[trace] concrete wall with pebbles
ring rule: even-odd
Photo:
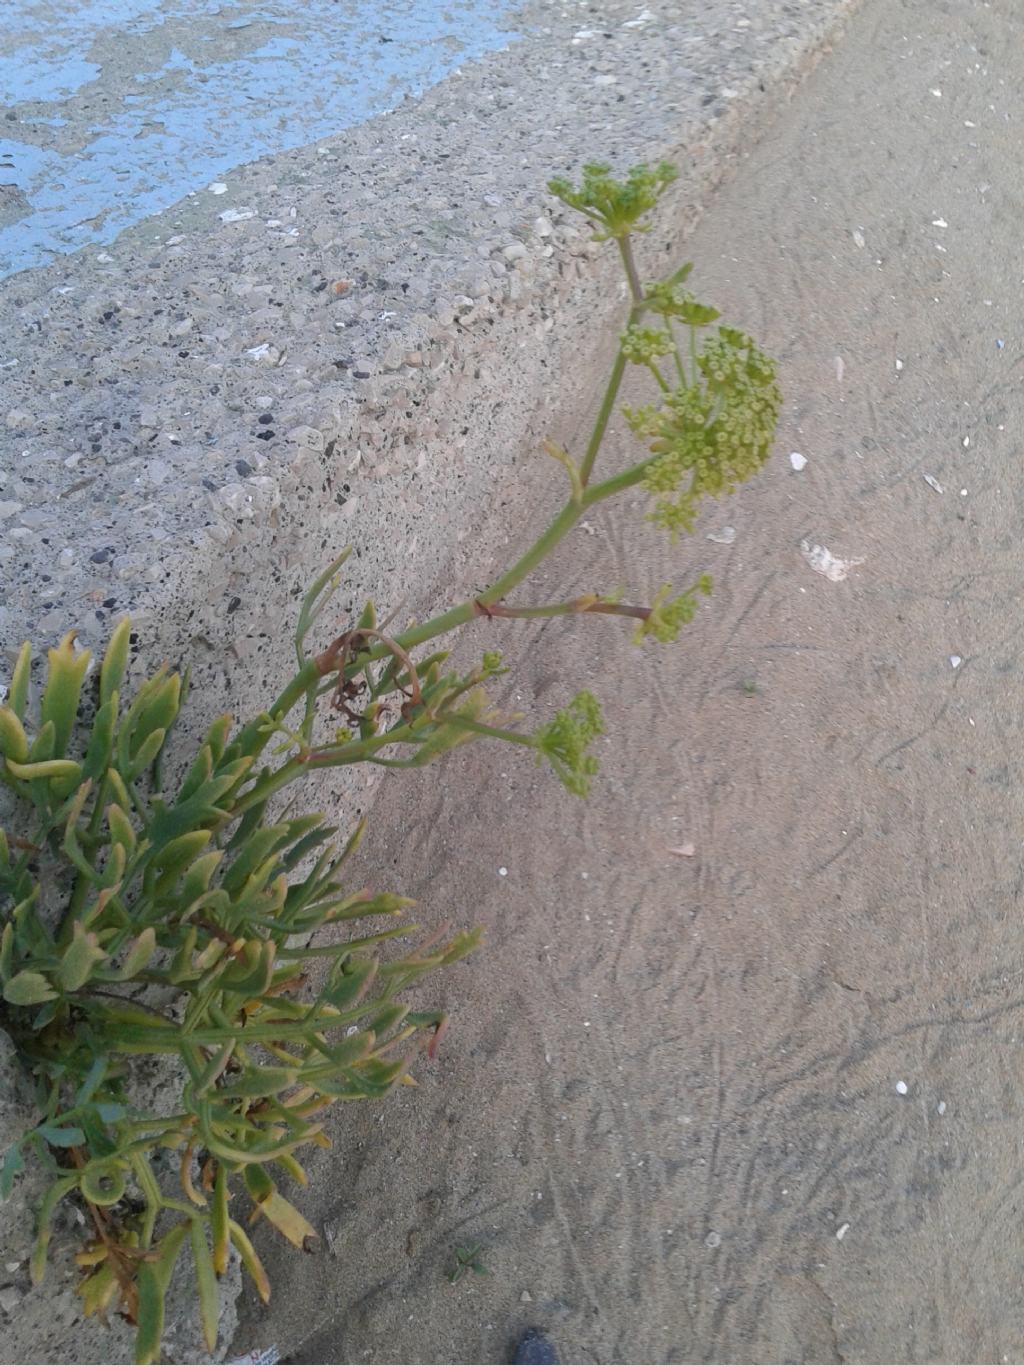
[[[138,673],[164,659],[193,666],[193,699],[186,739],[221,710],[246,715],[261,708],[289,672],[297,601],[320,567],[349,542],[355,547],[337,609],[339,629],[371,594],[384,611],[421,614],[444,592],[482,585],[495,551],[478,533],[486,514],[500,538],[517,535],[542,486],[553,497],[558,475],[537,446],[590,398],[595,363],[624,301],[612,253],[600,251],[543,188],[546,178],[601,156],[624,168],[638,159],[671,158],[683,171],[670,205],[642,249],[650,271],[679,258],[685,233],[713,185],[737,163],[763,112],[788,92],[855,0],[653,0],[556,6],[528,0],[520,19],[525,41],[467,67],[421,98],[344,135],[243,168],[227,177],[227,194],[197,194],[114,242],[0,285],[0,577],[0,676],[24,637],[46,647],[74,626],[82,643],[99,649],[123,612],[135,618]],[[47,1300],[27,1291],[24,1219],[8,1219],[0,1241],[6,1359],[37,1357]],[[49,1312],[45,1359],[125,1360],[122,1343]],[[351,787],[343,798],[353,815],[364,799]]]

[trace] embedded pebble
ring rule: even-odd
[[[808,462],[806,457],[802,454],[798,452],[792,452],[789,457],[791,467],[798,472],[802,471],[806,466]]]
[[[23,1296],[22,1292],[13,1286],[8,1286],[0,1290],[0,1308],[5,1314],[9,1315],[14,1313],[20,1303]]]
[[[725,526],[721,530],[708,533],[706,537],[709,541],[717,544],[726,545],[730,545],[734,543],[736,539],[737,533],[735,528],[731,526]]]
[[[895,1089],[897,1094],[904,1096],[908,1094],[908,1084],[904,1081],[900,1080],[895,1083]]]

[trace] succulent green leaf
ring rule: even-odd
[[[54,756],[61,757],[65,754],[75,721],[83,680],[91,658],[89,651],[75,652],[73,643],[76,634],[72,631],[65,636],[58,647],[48,651],[48,676],[40,707],[42,724],[52,723],[54,728]]]
[[[63,989],[68,992],[78,991],[86,984],[98,964],[106,960],[106,953],[99,945],[96,935],[85,930],[80,922],[76,922],[73,927],[73,938],[65,949],[57,974]]]
[[[129,618],[124,618],[115,628],[110,638],[100,670],[100,703],[102,708],[113,700],[116,708],[116,696],[121,686],[126,671],[131,631]]]
[[[152,926],[148,926],[130,944],[117,975],[118,980],[131,981],[147,967],[157,949],[156,929]]]
[[[162,1239],[157,1248],[154,1259],[143,1261],[138,1276],[138,1291],[137,1332],[135,1346],[135,1365],[156,1365],[160,1357],[165,1311],[165,1300],[174,1266],[188,1229],[187,1221],[183,1221],[174,1226]]]
[[[154,732],[167,731],[177,717],[181,699],[182,680],[181,675],[174,673],[164,679],[147,700],[136,720],[131,730],[130,754],[135,758]]]
[[[108,1159],[91,1161],[80,1171],[80,1190],[83,1197],[91,1203],[101,1207],[109,1207],[117,1203],[124,1195],[127,1177],[126,1165],[122,1162]]]
[[[67,1126],[56,1124],[41,1124],[33,1131],[53,1148],[66,1149],[84,1145],[86,1140],[84,1130],[76,1126]]]
[[[0,1164],[0,1203],[6,1202],[11,1196],[16,1178],[25,1168],[25,1161],[21,1146],[18,1142],[7,1149]]]
[[[83,779],[83,771],[81,765],[73,760],[54,758],[36,762],[18,763],[8,759],[7,768],[13,775],[21,780],[30,781],[41,779],[56,779],[78,783]]]
[[[41,1201],[37,1216],[37,1230],[30,1261],[30,1276],[33,1284],[37,1285],[42,1281],[45,1271],[46,1258],[51,1234],[50,1225],[57,1205],[77,1183],[77,1177],[65,1177],[56,1181],[49,1186]]]
[[[217,1093],[219,1099],[230,1098],[256,1099],[277,1095],[295,1085],[298,1075],[297,1068],[263,1065],[228,1085],[220,1088]]]
[[[137,837],[133,826],[126,811],[116,804],[110,804],[105,811],[112,841],[123,845],[129,853],[136,848]]]
[[[219,1312],[219,1289],[205,1227],[199,1218],[191,1220],[190,1231],[191,1247],[195,1271],[201,1326],[207,1351],[213,1352],[216,1348]]]
[[[228,1224],[230,1239],[238,1252],[243,1264],[253,1281],[259,1295],[264,1303],[268,1303],[270,1298],[270,1284],[266,1272],[247,1235],[236,1221],[229,1219]]]
[[[24,642],[21,647],[14,667],[7,699],[7,703],[17,718],[24,719],[28,698],[32,652],[30,642]]]
[[[8,762],[12,759],[16,762],[23,763],[28,759],[29,751],[28,739],[18,715],[9,705],[0,706],[0,753]]]
[[[94,718],[83,765],[85,776],[92,779],[99,779],[109,768],[113,756],[114,736],[118,705],[118,698],[116,693],[100,707]]]
[[[377,961],[369,957],[354,957],[348,959],[344,959],[332,968],[323,996],[326,1002],[339,1009],[347,1009],[354,1005],[361,999],[377,972]]]
[[[57,994],[45,976],[36,971],[27,969],[18,972],[3,985],[3,997],[9,1004],[17,1006],[30,1006],[47,1002],[55,998]]]

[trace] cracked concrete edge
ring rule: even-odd
[[[609,84],[552,83],[544,54],[557,45],[551,30],[478,64],[372,124],[239,171],[231,200],[272,209],[287,185],[305,221],[321,220],[307,242],[269,251],[258,214],[225,228],[216,217],[226,204],[183,203],[169,240],[153,245],[153,222],[123,234],[98,273],[92,251],[9,281],[0,290],[0,317],[22,337],[18,368],[0,372],[7,399],[5,486],[0,488],[6,596],[0,612],[0,644],[8,654],[27,636],[42,648],[72,625],[95,648],[125,610],[137,621],[136,674],[164,659],[193,666],[192,712],[178,739],[188,741],[223,709],[242,715],[260,709],[288,672],[297,599],[325,562],[350,540],[356,545],[337,616],[344,622],[370,594],[386,609],[423,610],[445,589],[475,586],[495,550],[477,535],[485,515],[513,538],[538,497],[552,495],[538,443],[584,407],[625,299],[613,254],[596,248],[541,187],[550,173],[573,172],[587,158],[672,160],[682,173],[641,252],[649,271],[681,258],[685,239],[717,183],[732,172],[774,108],[793,93],[861,0],[810,0],[761,8],[784,28],[760,53],[717,51],[682,98],[674,87],[680,67],[641,45],[629,48],[631,89],[647,93],[622,109]],[[73,1218],[57,1230],[58,1263],[37,1289],[26,1282],[33,1185],[26,1182],[4,1228],[0,1281],[21,1296],[4,1321],[2,1362],[40,1355],[84,1364],[130,1360],[129,1333],[79,1321],[70,1288]],[[270,317],[239,324],[258,355],[240,360],[233,324],[220,322],[261,278],[277,290],[296,278],[317,297],[345,277],[342,324],[305,346],[301,334],[276,346]],[[479,170],[481,148],[470,113],[503,92],[507,142],[501,168]],[[169,1360],[207,1359],[197,1341],[191,1298],[183,1289],[169,1309]],[[306,796],[361,813],[369,792],[353,777],[314,784]],[[206,329],[213,351],[182,376],[161,352]],[[434,213],[440,248],[409,257],[408,224]],[[386,153],[393,160],[387,212],[373,210],[378,183],[358,185]],[[313,183],[326,165],[350,189],[343,207]],[[601,20],[619,35],[634,8],[608,0]],[[255,413],[270,413],[275,439],[257,447]],[[219,1359],[233,1331],[234,1297],[228,1293]],[[197,325],[206,280],[224,287]],[[358,220],[339,245],[332,212]],[[664,0],[644,12],[669,24],[674,4]],[[212,378],[219,391],[216,421],[202,397]],[[571,45],[574,26],[563,19],[556,42]],[[713,21],[736,6],[706,5]],[[159,297],[162,313],[135,304]],[[0,1133],[19,1115],[0,1112]],[[162,439],[174,414],[176,442]],[[540,90],[559,106],[540,108]],[[218,324],[229,337],[217,352]]]

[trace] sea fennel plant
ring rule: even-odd
[[[0,1158],[0,1194],[7,1195],[27,1160],[42,1162],[51,1180],[39,1210],[32,1275],[42,1278],[56,1209],[70,1199],[86,1217],[79,1292],[85,1314],[117,1312],[136,1325],[137,1365],[159,1359],[167,1288],[178,1256],[192,1256],[202,1332],[211,1351],[216,1343],[220,1278],[235,1253],[266,1300],[271,1289],[247,1228],[262,1218],[299,1248],[316,1232],[279,1186],[306,1181],[298,1153],[326,1144],[325,1113],[338,1100],[376,1098],[405,1083],[418,1051],[433,1051],[446,1022],[441,1011],[412,1008],[411,989],[420,978],[458,960],[478,943],[473,929],[389,954],[381,945],[412,934],[403,898],[345,885],[345,864],[362,835],[360,825],[340,845],[322,815],[297,815],[277,798],[314,770],[366,763],[401,769],[421,766],[465,742],[488,736],[527,748],[575,794],[585,796],[598,765],[589,748],[603,728],[597,700],[584,691],[531,734],[498,713],[487,696],[487,681],[504,670],[497,653],[461,673],[432,642],[473,621],[577,615],[616,615],[635,622],[634,639],[673,640],[712,585],[704,574],[679,592],[664,584],[643,607],[595,590],[555,603],[524,603],[512,595],[590,509],[633,487],[650,492],[650,520],[674,536],[691,529],[702,498],[721,496],[757,470],[770,452],[780,401],[772,364],[749,336],[727,327],[709,331],[719,315],[687,292],[688,265],[666,280],[641,285],[631,239],[674,176],[670,166],[637,167],[618,182],[604,165],[590,165],[578,186],[554,180],[549,189],[617,245],[631,293],[630,312],[593,432],[580,457],[547,442],[568,475],[568,500],[528,550],[482,592],[420,625],[389,635],[369,604],[358,620],[313,651],[308,643],[327,612],[345,556],[327,568],[303,600],[295,636],[296,672],[267,710],[237,728],[231,715],[214,721],[181,779],[169,785],[160,762],[187,695],[186,680],[164,668],[128,696],[129,622],[118,624],[97,671],[68,635],[50,654],[39,704],[30,705],[31,649],[23,646],[0,711],[0,776],[16,800],[18,832],[0,836],[0,1019],[35,1086],[40,1122]],[[625,415],[648,449],[634,465],[597,476],[597,460],[628,363],[650,371],[653,401]],[[155,1056],[175,1086],[174,1102],[148,1111],[140,1101],[138,1065]]]

